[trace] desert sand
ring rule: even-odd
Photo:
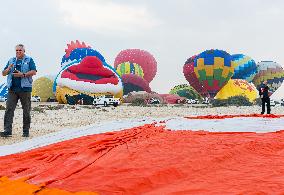
[[[121,120],[133,118],[149,118],[180,117],[202,115],[212,115],[235,114],[247,114],[260,113],[261,108],[259,106],[241,107],[211,107],[204,105],[154,105],[146,107],[133,106],[125,104],[117,107],[98,107],[82,105],[77,105],[73,106],[69,105],[64,105],[56,103],[42,103],[44,102],[37,103],[33,102],[31,115],[32,117],[32,121],[29,138],[25,138],[21,137],[22,133],[22,109],[20,104],[16,107],[13,126],[13,136],[9,138],[0,138],[0,145],[7,145],[23,141],[24,140],[58,131],[64,129],[75,128],[95,124],[99,124],[103,122]],[[284,114],[284,107],[278,106],[272,108],[272,114]],[[1,124],[3,129],[3,121],[5,110],[0,110]],[[5,106],[5,102],[0,104]]]

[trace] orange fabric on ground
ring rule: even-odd
[[[0,180],[0,194],[3,195],[97,195],[97,193],[91,192],[81,192],[73,193],[62,190],[45,188],[45,186],[43,185],[35,185],[26,183],[24,178],[22,179],[14,180],[10,180],[6,177],[1,177]]]
[[[202,131],[175,131],[165,130],[163,126],[147,125],[121,131],[88,136],[62,142],[22,153],[0,157],[0,176],[7,176],[11,179],[28,178],[27,182],[39,185],[43,183],[48,187],[74,192],[85,191],[107,194],[121,193],[126,194],[166,194],[170,193],[181,194],[243,194],[258,193],[279,194],[284,192],[284,131],[260,134],[254,133],[213,133]]]

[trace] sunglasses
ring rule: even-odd
[[[24,51],[22,50],[15,50],[18,51]]]

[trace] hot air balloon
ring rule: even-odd
[[[208,96],[207,95],[207,92],[205,88],[203,86],[199,81],[194,71],[194,60],[197,56],[198,55],[193,55],[195,56],[190,57],[185,63],[183,67],[183,73],[186,79],[189,83],[198,93],[204,97]]]
[[[232,79],[243,79],[249,82],[252,82],[253,79],[256,74],[257,70],[256,64],[254,60],[248,56],[241,54],[236,54],[232,55],[232,61],[235,62],[234,73],[234,74],[232,77]]]
[[[257,88],[259,88],[259,87],[263,81],[267,80],[267,83],[269,87],[271,92],[274,93],[281,85],[284,79],[284,72],[283,67],[279,64],[275,62],[271,61],[262,61],[257,64],[257,73],[252,81]]]
[[[175,94],[181,96],[179,97],[184,97],[188,99],[201,99],[201,97],[199,93],[192,87],[186,84],[176,85],[173,89],[171,89],[169,93],[171,94]]]
[[[194,61],[194,71],[198,79],[208,92],[210,98],[214,98],[214,97],[218,92],[229,80],[233,75],[234,73],[234,63],[231,59],[231,55],[224,51],[211,49],[213,50],[209,50],[205,51],[198,55]]]
[[[257,90],[253,84],[248,82],[248,81],[240,79],[230,79],[224,87],[219,91],[215,97],[217,99],[228,99],[229,97],[238,96],[243,96],[248,98],[250,102],[252,102],[258,97],[258,93]]]
[[[65,54],[62,58],[61,65],[61,69],[54,80],[53,87],[53,93],[56,94],[63,94],[62,89],[57,88],[57,83],[60,79],[61,75],[68,70],[71,66],[80,64],[81,61],[85,58],[89,56],[92,56],[98,58],[98,60],[102,62],[104,65],[109,66],[105,61],[105,59],[100,53],[84,43],[77,40],[75,41],[77,42],[71,41],[71,43],[67,44],[67,48],[65,50]],[[60,96],[56,95],[56,99],[61,103],[66,103],[66,101],[61,101]],[[72,89],[68,89],[64,90],[64,94],[67,90],[69,95],[70,91],[74,90]],[[55,90],[60,90],[61,92],[59,93]],[[84,91],[84,87],[80,89]],[[76,90],[75,94],[79,93]],[[110,67],[108,67],[112,69],[114,68]],[[117,71],[113,70],[111,70],[115,72]],[[88,82],[85,83],[88,84]]]
[[[54,81],[55,76],[44,76],[37,79],[33,82],[32,95],[33,96],[39,96],[43,102],[47,101],[49,99],[54,99],[55,97],[55,96],[52,89]]]
[[[61,103],[68,103],[66,96],[70,97],[85,94],[87,98],[90,99],[87,96],[93,97],[94,95],[101,94],[111,94],[121,99],[123,91],[122,82],[120,76],[115,72],[114,68],[104,63],[98,58],[94,56],[86,56],[80,63],[74,64],[65,69],[62,70],[57,78],[56,77],[55,83],[57,83],[56,88],[56,99]]]
[[[144,72],[144,78],[147,82],[151,82],[155,76],[157,71],[157,63],[154,57],[148,52],[143,50],[137,49],[128,49],[120,52],[115,59],[114,66],[116,69],[118,65],[125,62],[136,63],[140,65]]]

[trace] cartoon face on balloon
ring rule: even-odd
[[[62,87],[67,90],[74,95],[77,95],[73,91],[80,93],[93,94],[112,94],[117,97],[122,97],[122,83],[121,79],[118,75],[113,68],[105,64],[96,57],[92,56],[89,56],[84,58],[81,62],[68,67],[63,70],[58,77],[56,81],[57,85],[57,91],[62,91]],[[64,98],[60,97],[65,102]]]
[[[66,66],[76,63],[78,63],[84,58],[87,56],[94,56],[98,58],[103,62],[105,62],[105,61],[104,57],[100,53],[89,46],[87,45],[83,42],[82,43],[77,40],[76,41],[76,42],[71,41],[71,43],[67,44],[67,49],[65,49],[65,55],[62,57],[61,66],[63,68]]]

